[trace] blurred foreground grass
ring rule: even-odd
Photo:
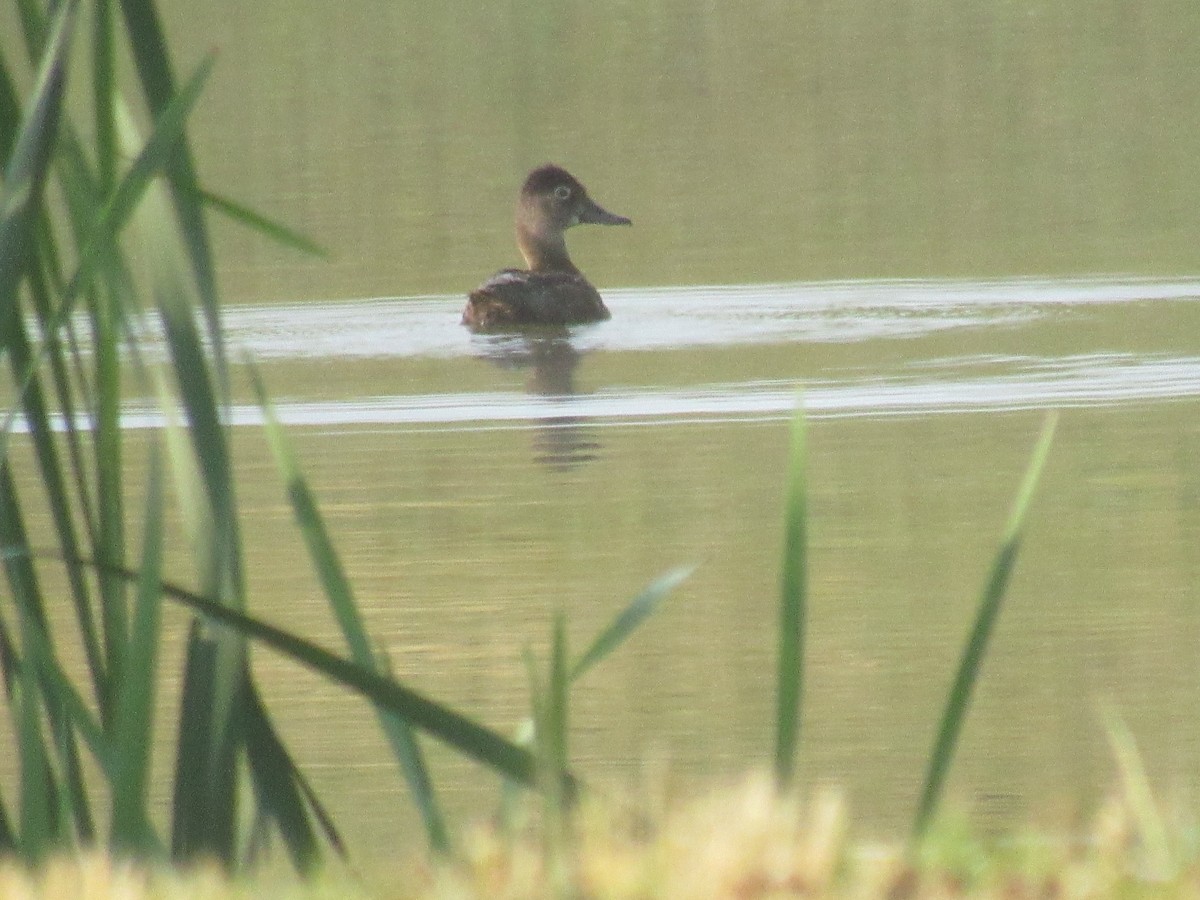
[[[458,862],[439,864],[422,855],[366,875],[330,869],[305,879],[261,874],[231,880],[219,867],[152,868],[99,854],[55,858],[33,871],[13,862],[0,865],[0,898],[522,898],[549,896],[612,898],[762,898],[766,897],[927,898],[1075,898],[1200,897],[1196,826],[1190,819],[1168,820],[1164,835],[1150,834],[1136,798],[1116,794],[1096,809],[1085,832],[1073,838],[1029,830],[1001,838],[984,838],[964,825],[965,817],[943,817],[916,851],[901,837],[877,841],[856,834],[840,792],[831,788],[781,796],[765,772],[705,795],[676,802],[648,792],[633,802],[589,801],[583,806],[570,842],[570,878],[564,886],[547,866],[540,830],[532,820],[514,836],[487,824],[466,834]]]

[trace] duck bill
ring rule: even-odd
[[[579,223],[609,225],[632,225],[631,219],[607,211],[594,202],[589,200],[587,207],[580,212],[578,219]]]

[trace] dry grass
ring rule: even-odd
[[[918,854],[909,854],[903,842],[870,844],[850,838],[847,813],[838,791],[815,790],[805,802],[775,795],[770,778],[757,775],[732,788],[648,813],[612,803],[590,803],[581,808],[564,851],[544,841],[533,824],[515,838],[491,826],[474,828],[462,839],[458,864],[436,867],[424,861],[365,881],[332,873],[308,883],[267,877],[229,881],[215,867],[184,872],[117,861],[101,854],[56,859],[34,872],[14,864],[0,865],[0,898],[69,898],[73,900],[201,900],[235,898],[366,898],[450,900],[556,897],[703,900],[710,898],[848,898],[854,900],[951,900],[970,897],[1009,900],[1090,900],[1094,898],[1200,898],[1200,878],[1193,829],[1176,824],[1169,829],[1167,846],[1148,846],[1137,811],[1119,797],[1100,807],[1087,838],[1073,843],[1037,837],[990,846],[958,827],[935,830]]]

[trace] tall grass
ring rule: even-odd
[[[296,867],[310,871],[329,850],[344,852],[337,830],[274,725],[247,664],[251,641],[284,653],[372,702],[399,769],[410,786],[435,853],[451,852],[450,836],[425,764],[417,729],[443,741],[512,782],[551,790],[557,807],[578,787],[561,750],[535,753],[396,681],[373,649],[318,504],[256,378],[268,439],[305,545],[347,645],[344,657],[255,618],[245,590],[237,495],[225,410],[229,403],[230,366],[223,340],[207,218],[213,210],[305,251],[312,242],[201,186],[186,138],[187,119],[214,64],[208,57],[183,81],[176,78],[153,0],[93,0],[86,26],[77,0],[41,7],[33,0],[18,0],[23,37],[37,79],[22,113],[8,59],[0,59],[0,146],[5,164],[0,206],[0,350],[10,373],[0,452],[0,559],[8,585],[0,610],[0,664],[16,742],[16,790],[0,790],[0,848],[36,860],[58,847],[102,841],[123,852],[188,859],[213,857],[234,868],[256,857],[267,834],[278,835]],[[172,803],[167,831],[155,826],[149,801],[165,602],[190,609],[176,728]],[[566,684],[617,646],[678,579],[666,579],[635,600],[568,673],[564,645],[551,672],[552,704],[535,703],[542,741],[566,731]],[[165,513],[170,495],[185,527],[194,568],[194,587],[165,580]],[[120,409],[129,392],[158,398],[169,424],[162,433],[140,439],[121,429]],[[169,359],[161,368],[144,363],[139,334],[149,315],[159,319]],[[128,47],[141,99],[136,103],[117,89],[117,47]],[[26,522],[35,506],[48,512],[50,536],[35,547]],[[71,79],[67,65],[85,32],[90,39],[86,77]],[[65,100],[72,88],[90,100],[84,124],[67,117]],[[16,476],[17,455],[27,453],[37,471],[29,489]],[[134,509],[126,507],[133,478],[144,478],[144,501]],[[86,661],[82,691],[64,661],[72,656]],[[73,621],[67,627],[58,611],[66,603]],[[137,454],[149,460],[143,472],[130,461]],[[151,125],[144,137],[134,122],[141,117]],[[49,186],[66,202],[52,208]]]
[[[1051,446],[1058,416],[1052,413],[1046,419],[1015,499],[998,549],[979,601],[976,617],[964,648],[943,712],[928,763],[924,784],[914,819],[913,836],[919,839],[927,831],[943,791],[975,685],[979,679],[987,647],[1004,599],[1022,541],[1027,512]]]
[[[777,784],[783,790],[792,782],[800,733],[804,663],[803,659],[807,585],[807,533],[808,521],[805,471],[807,451],[805,418],[801,398],[793,420],[787,484],[785,488],[785,522],[781,569],[776,688],[776,730],[774,767]]]
[[[801,400],[793,419],[786,486],[779,603],[774,761],[775,780],[778,790],[786,790],[792,783],[800,744],[808,567],[807,453],[805,416]],[[981,675],[984,657],[1016,563],[1028,510],[1051,446],[1057,422],[1056,412],[1047,416],[1019,489],[978,605],[977,612],[942,713],[913,822],[912,835],[917,842],[925,835],[940,802],[975,685]]]
[[[185,123],[212,65],[208,59],[177,90],[152,4],[130,0],[120,5],[152,129],[142,140],[115,85],[116,9],[104,0],[91,6],[91,127],[72,122],[64,113],[73,40],[81,30],[78,2],[57,3],[48,14],[31,0],[19,3],[25,45],[39,72],[33,94],[19,116],[9,60],[0,60],[0,144],[6,152],[0,235],[0,349],[11,371],[11,397],[0,459],[0,530],[9,594],[0,623],[0,648],[18,743],[18,823],[0,832],[0,846],[33,858],[58,845],[99,840],[98,797],[109,796],[108,841],[139,853],[172,851],[179,858],[210,854],[232,862],[247,844],[238,831],[239,765],[248,765],[255,798],[254,816],[275,821],[300,866],[316,859],[314,832],[334,838],[279,742],[247,671],[244,642],[233,632],[213,630],[197,619],[190,630],[182,694],[171,836],[156,833],[149,814],[150,753],[161,631],[165,466],[178,486],[184,518],[189,524],[201,589],[227,609],[245,609],[232,466],[220,410],[229,393],[205,214],[184,135]],[[147,293],[166,334],[174,377],[165,402],[184,409],[185,422],[163,449],[150,444],[145,510],[126,510],[129,440],[119,426],[126,379],[148,392],[161,376],[141,364],[136,329]],[[31,546],[25,515],[32,503],[18,491],[12,456],[17,419],[25,429],[47,502],[58,563],[66,573],[67,597],[56,594]],[[71,634],[47,610],[69,598],[89,679],[89,696],[78,693],[63,664]],[[148,251],[149,272],[136,274],[123,245],[140,241]],[[98,765],[103,791],[83,777],[83,752]],[[142,521],[141,547],[127,544],[131,514]],[[45,197],[53,180],[66,207],[53,212]],[[0,797],[0,819],[10,823],[11,797]],[[202,328],[193,315],[198,302],[206,323]],[[89,147],[79,136],[89,131],[96,136]]]

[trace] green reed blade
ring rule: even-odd
[[[92,91],[93,117],[95,125],[95,150],[98,173],[98,185],[102,194],[109,193],[115,183],[118,163],[113,106],[116,91],[114,73],[114,32],[111,0],[94,0],[92,38]]]
[[[28,427],[44,490],[47,496],[50,516],[59,544],[70,559],[77,559],[81,554],[73,503],[54,437],[48,404],[39,379],[34,377],[23,398],[23,414]],[[67,565],[68,582],[91,679],[103,708],[106,704],[108,678],[92,611],[91,593],[83,570],[72,562]],[[6,338],[14,373],[26,371],[31,354],[23,323],[18,316]],[[16,504],[16,492],[14,487],[10,493],[12,503]]]
[[[62,831],[57,814],[59,789],[50,765],[38,714],[36,679],[26,664],[19,664],[17,681],[11,704],[14,710],[20,779],[20,806],[19,823],[21,851],[24,858],[36,860],[45,855],[59,839]]]
[[[522,653],[530,697],[530,718],[524,723],[522,740],[532,746],[533,781],[522,781],[527,786],[534,786],[543,794],[547,822],[557,821],[563,805],[575,796],[577,785],[568,770],[565,757],[567,743],[563,731],[566,725],[569,679],[566,674],[565,653],[565,627],[560,613],[555,620],[551,644],[549,669],[544,683],[534,652],[528,645],[523,646]],[[521,781],[510,777],[504,786],[507,792],[513,781]]]
[[[292,762],[293,776],[313,816],[329,844],[342,859],[349,859],[348,850],[329,812],[316,794],[310,783],[301,770]],[[280,746],[284,754],[289,753],[281,741]],[[287,759],[291,762],[290,753]]]
[[[923,788],[913,827],[913,837],[919,839],[925,834],[941,796],[975,684],[978,679],[989,640],[1015,564],[1022,537],[1026,515],[1050,448],[1057,422],[1057,413],[1051,412],[1046,418],[1008,519],[1002,540],[980,599],[977,615],[945,706],[928,765]]]
[[[16,89],[3,56],[0,54],[0,160],[9,161],[21,124],[21,106]]]
[[[120,0],[127,35],[144,95],[155,118],[170,104],[177,92],[169,60],[168,46],[154,0]],[[199,203],[199,193],[190,151],[185,141],[176,146],[168,168],[168,175],[181,228],[187,236],[187,246],[197,284],[203,303],[215,313],[216,293],[210,246]]]
[[[121,677],[115,687],[112,739],[114,750],[114,771],[111,782],[113,800],[111,838],[116,845],[139,851],[158,849],[148,817],[148,804],[155,689],[158,673],[158,649],[161,637],[161,581],[163,552],[163,477],[158,453],[152,443],[150,450],[148,483],[143,530],[143,545],[127,652]]]
[[[10,464],[6,459],[0,462],[0,558],[3,562],[9,590],[9,604],[22,619],[31,619],[41,624],[46,623],[45,602],[37,576],[30,557],[28,535],[24,522],[24,515]]]
[[[59,6],[50,27],[31,104],[22,122],[5,167],[4,185],[0,193],[0,299],[0,353],[8,353],[15,378],[24,379],[32,356],[17,300],[17,288],[26,271],[28,254],[33,252],[40,200],[59,124],[69,44],[77,3],[73,1]],[[23,397],[24,413],[29,424],[42,477],[50,499],[51,515],[63,546],[74,559],[79,553],[64,477],[50,431],[47,404],[40,387],[35,381]],[[97,638],[91,620],[89,593],[81,572],[74,565],[67,567],[72,596],[82,632],[92,680],[103,702],[105,675]]]
[[[88,797],[88,793],[76,740],[65,714],[61,709],[55,709],[49,717],[55,753],[63,770],[63,790],[59,797],[59,814],[62,821],[72,823],[77,841],[83,844],[92,844],[96,839],[96,828]]]
[[[82,696],[78,693],[71,678],[65,674],[55,657],[55,650],[44,623],[23,604],[18,610],[21,623],[22,646],[25,652],[25,664],[34,675],[39,696],[47,699],[47,713],[55,734],[75,734],[82,738],[105,773],[111,772],[111,755],[109,745],[104,733]],[[3,553],[5,557],[28,557],[27,550],[5,547]]]
[[[637,595],[630,602],[593,641],[585,652],[570,669],[570,681],[576,680],[620,646],[643,622],[659,608],[663,600],[695,571],[695,565],[672,569],[658,578]]]
[[[335,614],[354,660],[362,666],[374,666],[375,658],[367,632],[358,613],[353,591],[325,525],[315,498],[301,471],[293,449],[278,421],[257,368],[248,363],[253,388],[264,417],[264,430],[278,470],[284,482],[297,524],[301,531],[312,561]]]
[[[212,855],[232,866],[238,796],[233,762],[240,737],[237,729],[242,688],[244,648],[229,634],[211,635],[195,621],[188,634],[177,737],[172,817],[171,854],[177,859],[192,859]],[[190,434],[178,420],[162,379],[158,378],[156,387],[166,416],[165,441],[178,504],[202,580],[209,584],[221,585],[226,592],[220,602],[237,602],[226,564],[219,555],[230,535],[219,536],[211,496]],[[122,575],[122,569],[111,566],[97,566]]]
[[[785,522],[780,594],[775,726],[776,730],[774,770],[779,789],[787,788],[793,778],[800,733],[804,660],[804,638],[806,611],[807,550],[806,441],[804,409],[801,399],[792,423],[788,478],[785,499]]]
[[[53,20],[50,36],[41,59],[37,81],[28,110],[22,120],[11,154],[5,166],[3,187],[0,191],[0,298],[6,298],[0,309],[0,325],[17,315],[16,304],[11,302],[26,265],[26,256],[32,248],[34,211],[40,201],[58,127],[64,90],[69,47],[78,1],[70,0],[61,4]],[[0,330],[0,352],[5,348],[4,333]],[[12,325],[3,325],[5,331]]]
[[[48,747],[57,754],[62,769],[64,791],[55,791],[56,801],[65,817],[74,819],[77,834],[89,839],[94,829],[81,768],[73,737],[78,730],[104,765],[105,745],[85,703],[77,694],[71,681],[56,663],[47,628],[47,621],[42,594],[28,551],[28,543],[10,466],[0,462],[0,554],[9,583],[11,607],[19,620],[22,638],[21,643],[27,658],[13,682],[31,685],[24,694],[26,704],[42,704],[54,740]],[[79,565],[72,565],[71,571],[80,572]],[[46,746],[38,736],[38,746]],[[10,661],[15,658],[10,646]]]
[[[5,640],[7,682],[17,741],[21,791],[20,838],[22,852],[36,856],[68,837],[71,822],[80,840],[92,841],[94,830],[74,738],[76,728],[86,737],[104,765],[107,750],[84,702],[75,692],[72,683],[55,662],[40,610],[23,603],[24,586],[17,582],[17,612],[24,656],[18,656],[10,641]],[[6,561],[15,555],[27,555],[23,549],[5,548]],[[43,719],[50,729],[50,741],[43,738]]]
[[[551,818],[549,830],[551,839],[554,839],[556,829],[560,838],[565,838],[567,808],[573,800],[573,793],[564,778],[570,767],[569,738],[569,696],[570,681],[565,614],[560,609],[554,616],[547,684],[545,726],[546,746],[546,760],[551,768],[545,770],[543,789]]]
[[[333,681],[351,689],[373,703],[391,711],[420,727],[455,749],[508,777],[528,785],[534,784],[534,761],[529,753],[491,730],[394,680],[379,675],[312,643],[253,617],[240,613],[171,583],[164,583],[163,590],[172,599],[216,622],[235,630],[245,637],[267,645]],[[135,575],[127,570],[122,572],[127,578]]]
[[[211,53],[204,57],[178,94],[174,95],[155,118],[152,131],[116,184],[85,236],[85,240],[76,269],[62,293],[62,307],[57,314],[63,322],[72,310],[78,291],[90,282],[96,267],[108,254],[114,241],[129,221],[134,211],[143,198],[152,180],[167,169],[184,135],[187,122],[203,90],[215,62],[215,54]]]
[[[546,737],[548,741],[549,759],[556,774],[567,770],[569,766],[569,692],[570,677],[567,662],[567,641],[565,617],[560,609],[554,616],[547,686],[546,707]],[[554,782],[557,789],[561,779],[555,777]]]
[[[353,659],[358,665],[377,673],[383,671],[373,650],[350,584],[325,524],[315,497],[301,470],[293,448],[277,418],[258,369],[247,363],[257,400],[264,414],[264,430],[279,472],[286,486],[294,516],[328,600],[334,612]],[[430,846],[436,853],[447,854],[451,849],[450,835],[422,751],[407,723],[402,718],[378,709],[381,726],[400,765],[422,818]]]
[[[222,404],[214,387],[213,370],[221,367],[219,360],[211,364],[193,315],[189,287],[179,272],[178,245],[171,238],[177,233],[157,191],[152,187],[140,209],[146,218],[139,222],[152,266],[152,290],[159,312],[194,455],[211,518],[207,536],[194,535],[192,540],[212,539],[210,570],[204,577],[211,582],[211,590],[228,602],[241,604],[243,595],[236,505],[227,429],[221,421]]]
[[[305,804],[306,794],[300,787],[300,775],[290,755],[270,721],[257,689],[248,684],[250,699],[247,718],[246,739],[247,756],[252,775],[251,781],[259,808],[276,824],[295,868],[303,874],[313,874],[321,861],[321,848]],[[341,846],[335,832],[335,846]]]
[[[211,53],[154,123],[152,134],[120,179],[90,230],[74,275],[61,292],[53,322],[45,327],[56,329],[68,320],[82,287],[90,285],[95,270],[101,266],[113,268],[117,238],[156,173],[164,166],[167,156],[182,135],[185,122],[213,66]],[[123,317],[120,303],[114,296],[113,302],[96,301],[91,304],[93,314],[96,399],[95,426],[96,491],[99,520],[95,542],[97,558],[119,562],[124,558],[122,443],[119,418],[121,386],[119,331]],[[126,598],[120,593],[120,580],[101,574],[100,582],[107,661],[112,679],[120,679],[127,628],[124,613]],[[110,271],[106,280],[113,281],[120,276]],[[48,339],[43,346],[48,352],[54,345]],[[74,424],[68,411],[67,423]]]
[[[139,208],[138,229],[145,242],[150,263],[152,292],[159,312],[186,422],[191,453],[169,438],[171,468],[184,474],[180,481],[189,482],[198,470],[203,499],[191,494],[181,495],[180,503],[196,503],[196,509],[183,509],[184,518],[195,526],[191,536],[200,566],[202,588],[221,602],[240,609],[245,606],[240,537],[228,430],[222,420],[222,404],[213,383],[213,372],[221,369],[222,362],[209,356],[194,318],[189,287],[183,275],[177,231],[160,190],[152,186]],[[215,655],[209,667],[186,668],[184,691],[208,692],[212,695],[204,708],[210,717],[206,733],[208,749],[203,759],[195,762],[218,785],[214,793],[228,803],[214,812],[212,828],[199,835],[190,835],[179,843],[196,852],[212,852],[224,860],[232,849],[232,824],[223,820],[237,806],[232,784],[233,768],[230,762],[237,746],[243,686],[246,676],[245,643],[235,631],[221,630],[212,639]],[[201,643],[193,643],[188,651],[200,652]],[[216,843],[205,847],[206,834]],[[192,820],[203,828],[203,817]]]
[[[51,14],[42,8],[47,5],[35,0],[16,0],[15,4],[20,15],[25,47],[28,55],[31,60],[39,57],[47,42],[46,36],[50,28],[48,17]]]
[[[531,648],[527,644],[522,647],[522,660],[525,668],[530,700],[530,708],[532,724],[531,744],[533,748],[534,776],[540,779],[549,766],[546,749],[546,737],[547,731],[546,692],[541,682],[541,677],[535,656]]]
[[[121,354],[115,328],[106,303],[96,303],[93,307],[93,342],[95,401],[92,411],[94,448],[95,490],[95,509],[85,512],[84,519],[92,523],[90,538],[96,558],[122,563],[126,559],[124,445],[120,422],[121,384]],[[128,652],[136,652],[131,642],[127,612],[128,598],[124,581],[113,576],[101,574],[97,579],[100,598],[105,658],[109,679],[107,696],[102,708],[106,721],[115,715],[116,696],[123,688]],[[76,493],[83,500],[89,493],[80,485]],[[63,410],[69,422],[74,419],[72,412]],[[43,346],[52,347],[53,341],[47,340]],[[77,431],[73,426],[69,433],[73,437]]]
[[[534,785],[535,765],[530,753],[490,729],[396,681],[366,669],[311,642],[168,581],[163,581],[161,586],[164,595],[201,616],[244,637],[266,645],[426,730],[441,741],[505,776],[528,785]],[[195,706],[180,712],[181,728],[193,732],[204,732],[209,715],[201,706]],[[77,563],[97,569],[105,568],[135,582],[139,574],[124,567],[103,564],[91,559],[79,559]],[[573,792],[578,788],[577,780],[568,773],[563,780]],[[61,553],[39,551],[33,555],[61,560]],[[199,639],[199,626],[194,624],[189,637],[189,644]],[[179,743],[181,747],[200,737],[182,734]],[[199,674],[198,682],[214,674],[209,663],[208,668]],[[192,699],[185,692],[184,705]],[[196,662],[204,664],[202,655]]]
[[[210,239],[204,217],[197,177],[187,140],[176,143],[169,157],[166,169],[171,198],[197,290],[216,364],[213,376],[220,397],[227,402],[230,398],[224,338],[220,324],[215,273]],[[156,117],[169,104],[176,93],[174,77],[170,66],[167,41],[153,0],[119,0],[128,38],[143,91],[152,112]]]
[[[280,244],[323,259],[327,259],[331,256],[326,249],[301,233],[245,206],[227,197],[205,189],[201,189],[201,197],[206,204],[230,219],[269,237]]]
[[[66,791],[64,808],[75,820],[78,833],[89,837],[93,830],[83,777],[73,737],[77,733],[83,737],[103,766],[106,761],[106,745],[86,703],[75,690],[72,680],[64,674],[56,660],[42,594],[29,552],[27,536],[10,466],[4,461],[0,466],[0,555],[10,588],[8,607],[18,619],[25,660],[21,669],[37,688],[37,694],[26,693],[44,703],[44,711],[64,773]],[[17,664],[17,656],[11,639],[6,633],[3,637],[5,675],[15,683],[21,679],[11,672]]]
[[[211,717],[211,697],[201,690],[189,689],[189,685],[200,683],[212,667],[211,643],[201,642],[199,622],[193,621],[189,627],[185,655],[185,665],[175,748],[176,758],[172,799],[171,824],[171,853],[175,859],[187,859],[204,846],[203,836],[207,811],[206,780],[209,724]]]
[[[1121,796],[1130,812],[1136,827],[1137,842],[1143,854],[1150,878],[1160,883],[1167,883],[1179,873],[1164,817],[1154,797],[1137,742],[1116,707],[1106,703],[1100,707],[1106,733],[1116,761],[1121,785]]]
[[[554,616],[542,720],[538,734],[540,779],[543,799],[543,851],[552,893],[560,897],[571,897],[576,893],[571,890],[570,815],[573,796],[563,777],[569,766],[569,677],[566,624],[564,613],[560,609]]]
[[[99,398],[97,446],[101,522],[99,538],[93,537],[99,556],[118,560],[122,558],[119,444],[115,422],[118,397],[115,347],[99,333],[97,356]],[[44,402],[32,380],[43,353],[31,354],[19,324],[15,323],[5,342],[13,353],[14,370],[24,370],[15,377],[22,386],[26,417],[30,421],[45,482],[51,493],[51,507],[67,558],[80,556],[68,512],[70,505],[50,438]],[[97,227],[115,231],[145,187],[151,171],[161,165],[164,149],[177,141],[184,119],[212,63],[207,61],[181,94],[167,107],[150,142],[127,173]],[[108,710],[107,685],[112,675],[121,673],[120,656],[125,643],[124,598],[115,594],[112,585],[102,578],[107,666],[102,662],[83,579],[77,571],[70,572],[78,618],[93,679],[103,709]],[[48,340],[42,350],[51,354],[60,401],[68,428],[68,443],[75,466],[80,504],[87,505],[88,495],[81,478],[81,453],[65,375],[53,342]],[[73,292],[56,304],[52,322],[47,323],[49,303],[37,305],[45,334],[54,334],[69,319]],[[83,265],[96,258],[96,253],[84,253]],[[94,517],[85,510],[84,523],[90,525]],[[105,242],[112,241],[111,233],[105,233]],[[76,288],[83,279],[75,278]]]
[[[230,867],[234,864],[237,841],[238,801],[236,770],[237,752],[242,731],[240,693],[230,702],[228,715],[216,705],[220,694],[212,687],[222,665],[222,642],[206,635],[200,623],[193,621],[188,637],[176,750],[177,754],[172,811],[171,854],[176,861],[187,861],[213,857]],[[163,583],[163,593],[170,594],[169,584]],[[125,577],[136,578],[136,573],[125,571]],[[221,739],[214,742],[214,734],[220,732]],[[235,687],[240,691],[243,681]]]
[[[0,854],[9,855],[16,854],[19,850],[17,833],[7,806],[0,797]]]
[[[17,652],[7,628],[4,618],[0,616],[0,681],[9,712],[13,719],[12,725],[16,726],[16,711],[13,705],[17,690],[16,683],[19,676]],[[0,854],[7,855],[19,852],[17,831],[9,810],[9,805],[4,799],[2,790],[0,793]],[[12,732],[17,733],[15,726]]]
[[[142,204],[153,270],[153,291],[163,324],[206,500],[208,525],[192,535],[203,562],[202,580],[221,602],[243,608],[244,595],[236,505],[226,433],[221,423],[217,399],[230,396],[208,236],[199,200],[194,172],[186,140],[172,142],[163,162],[178,224],[177,231],[152,188]],[[231,862],[235,843],[236,799],[233,759],[244,714],[245,650],[241,639],[232,632],[221,632],[213,642],[193,632],[184,682],[184,703],[202,711],[207,726],[199,731],[181,716],[176,781],[176,825],[172,845],[177,856],[210,853]],[[134,59],[149,105],[157,118],[176,97],[163,34],[152,0],[122,0],[121,6]],[[186,249],[212,347],[213,363],[211,370],[192,315],[192,309],[175,255],[179,245]],[[208,796],[196,793],[184,768],[190,768],[208,779]],[[194,520],[204,519],[206,514],[192,514]]]

